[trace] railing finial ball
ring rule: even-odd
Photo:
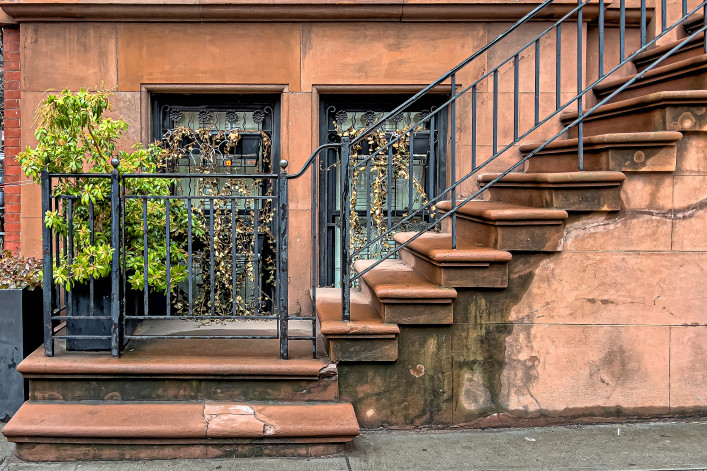
[[[287,168],[288,164],[288,161],[286,159],[282,159],[280,162],[280,166],[283,170]]]
[[[112,158],[111,161],[111,165],[115,168],[117,169],[118,165],[119,167],[120,162],[118,158]]]

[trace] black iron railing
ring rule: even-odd
[[[678,13],[668,7],[665,0],[656,9],[648,9],[644,0],[638,9],[626,9],[625,0],[621,0],[618,10],[608,10],[604,1],[579,0],[576,6],[522,47],[463,88],[459,88],[458,74],[473,65],[513,32],[536,17],[554,1],[548,0],[539,5],[502,34],[367,128],[353,137],[343,136],[338,146],[340,156],[339,169],[341,196],[340,284],[342,291],[343,321],[350,321],[350,291],[360,277],[387,259],[396,257],[399,251],[426,232],[435,229],[443,219],[451,219],[451,248],[456,248],[456,214],[459,209],[506,175],[519,167],[572,127],[577,126],[578,142],[578,169],[584,171],[583,121],[599,107],[633,84],[671,55],[704,32],[707,27],[707,18],[699,28],[692,24],[688,36],[645,68],[638,74],[585,111],[585,96],[599,84],[668,34],[706,11],[707,3],[703,1],[690,10],[684,0]],[[342,203],[349,201],[355,180],[354,174],[374,158],[392,159],[392,149],[407,142],[412,148],[416,129],[442,113],[449,113],[449,169],[451,185],[416,208],[410,200],[408,214],[355,248],[351,244],[351,205]],[[533,151],[511,164],[483,188],[472,191],[460,198],[460,187],[508,151],[571,106],[576,106],[578,118],[548,138]],[[450,97],[440,106],[402,132],[398,133],[365,158],[351,158],[355,148],[439,87],[449,88]],[[430,223],[425,224],[406,242],[379,254],[377,261],[358,273],[353,272],[352,262],[377,244],[387,240],[415,219],[422,220],[424,215],[434,212],[435,204],[444,200],[451,200],[451,209]],[[520,125],[521,65],[525,52],[533,56],[533,118],[527,128]],[[589,19],[590,14],[598,29],[597,64],[597,78],[585,85],[584,21]],[[480,159],[479,124],[482,120],[479,94],[485,89],[490,89],[490,129],[490,149],[485,159]],[[470,169],[460,177],[457,173],[457,125],[470,121]],[[618,62],[605,72],[605,27],[608,19],[617,22],[620,30]],[[548,67],[555,69],[554,109],[541,117],[541,70]],[[575,71],[576,85],[570,90],[563,90],[563,71],[569,70],[563,62],[563,51],[568,49],[576,55]],[[627,18],[640,30],[640,47],[630,55],[626,53]],[[512,104],[500,108],[501,78],[510,68]],[[541,41],[552,38],[555,44],[554,63],[541,60]],[[511,120],[512,136],[505,145],[499,143],[499,131],[504,119]],[[648,40],[648,27],[650,19],[661,17],[657,35]],[[465,99],[470,108],[463,117],[458,116],[457,107]],[[563,30],[569,30],[573,24],[576,42],[567,42]],[[312,155],[300,174],[319,157],[320,147]],[[677,17],[669,26],[666,18],[670,14]],[[313,218],[312,233],[316,240],[316,226]],[[319,285],[313,274],[312,288]],[[409,196],[413,198],[411,177]]]
[[[280,358],[287,359],[289,340],[306,340],[312,342],[312,353],[316,355],[316,330],[313,316],[288,316],[288,260],[287,161],[280,161],[280,172],[263,174],[211,173],[120,173],[120,162],[115,158],[111,174],[42,174],[42,213],[53,215],[43,231],[45,355],[52,356],[56,339],[64,340],[69,350],[110,350],[115,357],[127,342],[134,339],[165,338],[280,339]],[[237,332],[237,327],[223,331],[176,333],[144,328],[145,321],[177,319],[206,323],[258,320],[257,330],[270,333]],[[105,187],[104,198],[84,198],[80,195],[62,194],[62,183],[78,180]],[[289,335],[288,324],[292,320],[312,322],[312,335]],[[252,193],[215,191],[216,181],[221,187],[260,188]],[[205,186],[210,189],[204,192],[181,194],[180,187],[201,188]],[[145,187],[168,189],[163,192],[144,192]],[[109,260],[110,266],[100,264]]]

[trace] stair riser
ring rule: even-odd
[[[187,379],[129,378],[48,378],[30,380],[30,400],[87,401],[169,401],[173,400],[196,401],[208,400],[215,401],[232,400],[245,401],[329,401],[338,399],[338,380],[335,375],[317,380],[297,379],[277,379],[272,380],[245,378]]]
[[[393,362],[397,360],[398,356],[398,340],[396,336],[391,336],[391,338],[362,338],[358,335],[357,338],[327,338],[327,351],[332,362]]]
[[[704,69],[701,70],[672,77],[661,80],[646,80],[634,82],[633,85],[614,96],[608,103],[612,103],[661,91],[682,90],[703,90],[707,88],[707,71]],[[602,99],[614,90],[610,90],[599,95],[599,99]]]
[[[486,266],[475,266],[460,267],[438,266],[410,251],[404,248],[400,253],[403,260],[415,269],[417,273],[421,274],[431,281],[445,287],[458,288],[506,288],[508,283],[508,269],[506,263],[493,263]]]
[[[648,147],[639,145],[635,147],[626,147],[609,149],[599,152],[584,150],[584,171],[656,172],[673,172],[676,167],[676,145],[667,145],[663,147]],[[573,152],[550,154],[540,154],[532,157],[526,163],[526,173],[543,172],[574,172],[579,170],[577,150]]]
[[[707,131],[707,104],[703,105],[663,106],[651,109],[644,109],[640,108],[616,115],[601,115],[585,120],[583,126],[583,136],[591,136],[612,133],[634,132],[638,129],[653,131]],[[578,131],[576,125],[568,130],[568,138],[577,138]]]
[[[265,457],[315,457],[332,455],[343,452],[345,448],[345,443],[261,443],[252,443],[257,440],[217,440],[211,439],[206,443],[180,443],[146,444],[137,442],[98,444],[100,443],[16,443],[15,454],[20,460],[37,462],[52,461],[130,460],[181,459],[230,458]]]
[[[461,217],[457,217],[457,235],[474,243],[506,251],[530,251],[553,252],[562,250],[563,230],[563,224],[496,225],[484,223]],[[451,218],[447,218],[442,223],[443,231],[451,232]]]
[[[660,67],[672,64],[704,54],[704,48],[703,41],[704,35],[702,34],[689,43],[683,46],[676,52],[662,60],[656,67]],[[640,72],[650,65],[656,60],[660,58],[666,52],[646,58],[639,61],[634,61],[637,71]]]
[[[544,208],[562,209],[568,211],[584,212],[593,211],[619,211],[622,207],[620,186],[575,188],[544,188],[540,187],[504,186],[500,187],[495,185],[488,190],[492,200],[522,205]]]
[[[431,302],[408,300],[410,302],[396,302],[393,300],[387,300],[381,301],[367,285],[363,279],[359,279],[361,291],[381,317],[385,323],[419,325],[451,324],[453,319],[451,299],[441,303],[434,300],[430,300]]]

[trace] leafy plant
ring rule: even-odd
[[[27,288],[32,290],[42,285],[42,263],[39,259],[28,257],[21,257],[13,255],[10,251],[4,250],[0,256],[0,289],[20,289]]]
[[[164,168],[167,152],[155,144],[145,147],[138,143],[129,152],[117,150],[117,142],[130,125],[122,119],[113,119],[103,116],[110,108],[110,92],[81,89],[77,93],[67,90],[48,96],[38,107],[35,119],[37,145],[19,154],[18,159],[25,174],[36,182],[40,182],[41,172],[46,168],[49,173],[75,173],[106,174],[114,170],[111,161],[118,158],[118,173],[155,173]],[[124,196],[124,269],[131,287],[140,290],[144,288],[145,250],[147,248],[148,284],[151,291],[167,292],[186,279],[185,248],[187,209],[182,201],[171,199],[168,216],[165,199],[134,198],[149,195],[168,195],[175,180],[167,178],[126,178],[121,181]],[[73,240],[72,250],[57,256],[53,281],[68,288],[91,279],[109,276],[113,254],[111,246],[110,178],[92,177],[63,177],[54,179],[53,195],[59,199],[58,207],[44,215],[44,224],[65,240],[71,232]],[[167,216],[170,222],[170,286],[166,285],[167,274],[166,225]],[[192,230],[200,234],[203,229],[198,225]],[[147,243],[145,248],[145,226],[147,230]],[[69,205],[73,216],[68,218]]]

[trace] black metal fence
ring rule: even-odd
[[[288,260],[287,161],[280,162],[280,172],[267,174],[203,173],[120,173],[119,161],[114,160],[112,174],[42,174],[42,209],[47,218],[43,233],[45,354],[52,356],[56,339],[64,339],[69,350],[110,350],[115,357],[130,339],[167,338],[280,339],[280,358],[288,358],[288,340],[306,340],[312,342],[312,352],[316,355],[316,330],[313,316],[288,316]],[[272,321],[272,332],[268,334],[210,332],[203,334],[176,335],[140,329],[141,322],[168,319],[187,319],[199,322]],[[62,185],[77,180],[105,189],[101,198],[62,193]],[[312,321],[312,334],[307,336],[288,335],[289,320]],[[208,189],[197,193],[180,191],[185,187]]]

